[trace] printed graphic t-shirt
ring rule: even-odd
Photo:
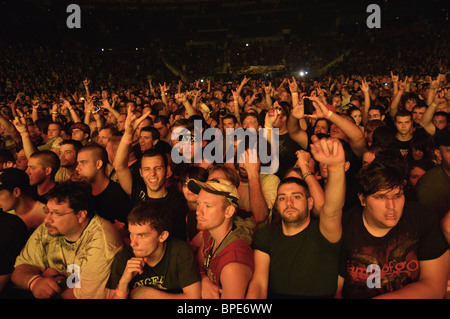
[[[394,227],[384,237],[373,237],[364,226],[362,215],[363,208],[359,206],[343,214],[343,239],[340,258],[339,275],[345,279],[341,294],[345,298],[372,298],[378,295],[398,290],[403,287],[418,280],[420,273],[420,261],[435,259],[441,256],[449,248],[441,231],[438,218],[429,208],[415,202],[405,202],[403,214],[398,224]],[[377,288],[377,283],[374,276],[378,268],[380,288]]]

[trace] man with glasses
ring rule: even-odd
[[[39,299],[56,298],[69,298],[84,299],[107,298],[107,292],[105,286],[109,276],[112,261],[115,254],[122,248],[122,239],[111,223],[96,215],[92,207],[92,199],[89,184],[68,181],[55,186],[48,195],[48,200],[46,208],[47,215],[44,221],[31,236],[16,261],[11,280],[17,287],[31,291],[34,297]]]

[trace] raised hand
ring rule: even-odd
[[[364,79],[362,80],[361,81],[361,89],[364,93],[369,92],[369,86],[365,79]]]
[[[309,98],[313,103],[314,109],[315,107],[316,113],[314,114],[308,115],[304,115],[312,118],[325,118],[328,114],[329,113],[329,109],[325,106],[319,98],[315,96],[311,96],[307,97],[305,95],[305,98]]]
[[[273,128],[274,123],[275,123],[279,116],[278,110],[276,109],[280,107],[278,103],[279,102],[275,102],[272,108],[268,110],[265,116],[265,127],[271,129],[269,128]]]
[[[17,115],[12,122],[12,123],[16,129],[20,134],[24,134],[27,133],[27,129],[26,122],[25,118],[22,116],[18,117]]]
[[[341,143],[338,139],[334,138],[323,138],[319,140],[314,134],[311,138],[312,142],[311,147],[311,152],[315,160],[323,164],[328,166],[328,168],[333,167],[338,168],[343,166],[345,162],[345,155],[343,147]]]
[[[167,92],[170,88],[170,86],[166,86],[166,82],[165,81],[163,85],[159,84],[161,93],[161,95],[163,95],[167,94]]]
[[[393,83],[397,83],[399,81],[399,77],[398,75],[394,75],[392,71],[391,72],[391,78]]]
[[[292,81],[289,81],[289,79],[287,79],[290,92],[292,93],[290,94],[298,92],[298,85],[296,80],[295,77],[292,77]]]
[[[299,120],[304,118],[305,117],[304,110],[304,103],[303,98],[292,108],[291,112],[291,116]]]

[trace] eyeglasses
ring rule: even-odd
[[[46,215],[47,214],[51,214],[51,217],[55,219],[62,217],[62,216],[74,213],[78,213],[78,212],[73,210],[69,212],[63,213],[51,212],[46,205],[43,209]]]

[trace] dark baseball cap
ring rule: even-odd
[[[17,168],[8,168],[0,172],[0,190],[6,189],[12,192],[17,186],[22,192],[26,192],[30,190],[30,184],[29,177],[26,172]]]
[[[90,126],[86,124],[81,122],[78,122],[71,125],[70,130],[71,132],[74,129],[79,129],[90,136],[90,132],[91,134]]]

